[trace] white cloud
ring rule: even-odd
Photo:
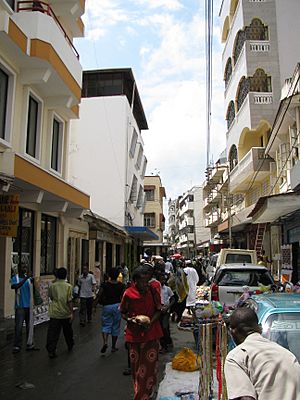
[[[160,8],[164,8],[175,11],[183,8],[183,6],[180,1],[176,0],[135,0],[134,2],[138,5],[148,7],[151,9]]]

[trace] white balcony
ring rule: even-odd
[[[292,168],[290,171],[290,175],[291,187],[292,190],[296,190],[299,188],[300,184],[300,161],[298,161]]]
[[[269,157],[265,158],[265,148],[261,147],[253,147],[244,157],[234,168],[230,173],[229,184],[229,191],[232,193],[237,193],[245,191],[248,189],[254,178],[255,173],[255,182],[259,182],[266,178],[269,174],[270,168],[270,163],[272,162],[272,158]]]
[[[71,118],[76,111],[71,109],[79,104],[81,96],[81,90],[82,68],[70,40],[62,29],[53,15],[36,11],[22,11],[10,15],[4,11],[1,15],[0,24],[0,45],[5,55],[14,61],[15,66],[20,72],[20,79],[22,84],[31,86],[37,88],[38,92],[43,96],[48,106],[52,108],[60,108],[69,113]]]
[[[212,227],[217,226],[220,221],[220,213],[216,211],[213,211],[212,213],[206,216],[205,221],[205,227]]]
[[[262,120],[269,120],[271,115],[273,115],[276,109],[273,99],[273,92],[249,92],[244,100],[233,121],[230,127],[227,132],[227,138],[228,138],[238,132],[238,133],[242,132],[244,128],[248,128],[250,130],[255,130],[259,125]]]
[[[179,216],[181,216],[185,213],[190,210],[194,210],[194,202],[188,202],[184,204],[179,210]]]

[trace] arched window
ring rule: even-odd
[[[232,146],[229,153],[229,166],[231,172],[238,163],[237,147],[234,145],[232,145]]]
[[[239,111],[242,105],[250,90],[250,79],[248,78],[242,77],[242,78],[240,81],[238,88],[236,100],[237,104],[237,111]]]
[[[246,39],[249,40],[268,40],[268,27],[264,25],[260,19],[256,18],[254,18],[249,26],[246,27]]]
[[[230,27],[229,22],[229,17],[227,16],[224,21],[222,32],[222,36],[221,37],[222,43],[226,42],[226,40],[227,40]]]
[[[240,0],[231,0],[230,7],[230,15],[232,19],[235,14],[237,8],[238,2]]]
[[[268,77],[264,70],[262,69],[257,69],[254,75],[250,79],[250,91],[253,92],[272,92],[271,77]]]
[[[225,88],[227,87],[230,79],[232,75],[232,70],[233,70],[232,66],[232,62],[231,58],[229,58],[226,64],[224,78],[225,84]]]
[[[245,31],[239,30],[241,31],[238,31],[235,41],[233,53],[233,59],[234,65],[235,65],[241,52],[246,39],[246,36]]]
[[[234,103],[232,100],[229,104],[227,111],[226,117],[227,123],[227,128],[229,129],[231,126],[234,120],[235,116],[235,110]]]

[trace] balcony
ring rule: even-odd
[[[179,210],[179,216],[181,216],[185,213],[190,210],[194,210],[194,202],[187,202],[189,203],[185,203]]]
[[[276,112],[276,107],[273,100],[273,92],[249,92],[246,96],[237,113],[230,127],[227,132],[227,139],[235,132],[242,132],[244,128],[248,128],[250,130],[255,130],[262,120],[270,120],[270,116],[274,115],[275,110]]]
[[[78,54],[75,50],[70,39],[68,37],[48,4],[46,4],[45,12],[34,11],[32,7],[27,11],[25,6],[30,2],[18,2],[18,12],[11,15],[3,10],[0,25],[0,45],[3,50],[5,56],[14,61],[14,65],[20,72],[20,79],[22,84],[31,86],[37,89],[44,98],[46,105],[51,108],[58,108],[68,113],[70,118],[76,116],[77,111],[75,108],[79,104],[81,96],[81,81],[82,69],[78,59]]]
[[[205,227],[213,227],[217,226],[220,221],[220,213],[218,211],[213,211],[211,214],[207,215],[206,219],[205,217]]]
[[[237,193],[245,191],[248,189],[253,179],[255,173],[255,182],[259,182],[265,179],[269,175],[270,169],[270,164],[273,160],[269,157],[265,158],[265,148],[261,147],[253,147],[244,157],[234,168],[230,173],[229,184],[229,191],[232,193]]]

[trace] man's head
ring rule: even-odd
[[[138,290],[142,293],[146,292],[148,290],[149,284],[148,284],[150,279],[149,272],[149,267],[145,265],[137,267],[135,270],[134,270],[132,278],[135,283]]]
[[[67,269],[63,267],[62,267],[58,269],[56,273],[56,275],[58,279],[62,279],[62,280],[66,279],[67,275]]]
[[[88,266],[85,264],[83,267],[82,271],[84,276],[87,276],[89,272]]]
[[[239,308],[234,311],[230,317],[230,331],[235,342],[239,344],[243,342],[249,334],[254,333],[261,333],[261,328],[258,323],[258,319],[256,313],[252,309],[245,307]]]

